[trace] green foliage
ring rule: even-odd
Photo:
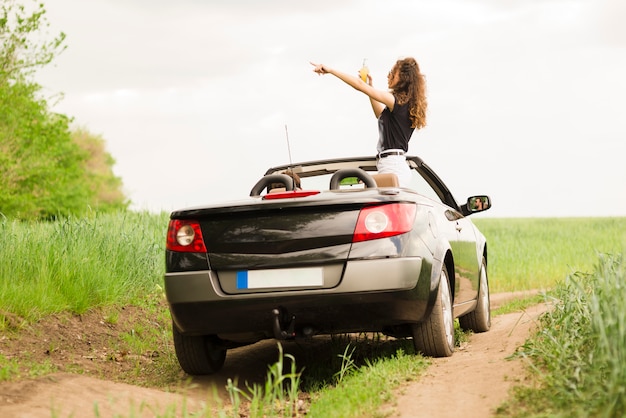
[[[553,292],[554,308],[542,317],[542,326],[540,332],[525,344],[518,355],[531,359],[537,383],[534,387],[517,387],[515,399],[501,408],[500,413],[504,416],[618,417],[626,414],[626,311],[623,307],[626,299],[626,269],[623,255],[611,256],[602,256],[593,273],[589,274],[576,273],[567,277]]]
[[[88,155],[71,139],[66,116],[48,114],[46,101],[35,99],[34,94],[38,86],[21,82],[16,83],[0,85],[0,188],[3,192],[0,196],[0,212],[6,216],[26,219],[47,218],[85,212],[93,195],[84,178],[84,171],[82,163]]]
[[[69,128],[70,119],[63,115],[51,113],[45,100],[38,97],[41,87],[27,78],[35,69],[48,63],[64,49],[63,42],[65,37],[62,33],[51,41],[38,42],[45,34],[40,32],[48,26],[43,5],[34,3],[30,14],[27,7],[6,0],[0,8],[0,127],[0,215],[22,219],[50,219],[64,216],[85,214],[90,208],[105,211],[126,208],[128,203],[120,191],[121,181],[112,174],[113,159],[103,151],[102,140],[83,131],[72,134]]]
[[[113,214],[97,214],[81,219],[69,218],[53,222],[22,222],[14,220],[0,219],[0,305],[3,310],[31,320],[55,312],[66,311],[81,313],[93,307],[118,304],[123,306],[152,291],[161,283],[164,272],[163,259],[167,216],[130,212],[121,212]]]
[[[113,174],[112,167],[115,163],[114,159],[105,149],[105,143],[102,137],[91,134],[87,130],[79,128],[73,131],[71,135],[73,141],[87,154],[87,158],[83,161],[83,165],[85,180],[89,189],[92,193],[90,206],[99,211],[109,212],[127,208],[129,203],[122,191],[122,180]]]
[[[45,30],[50,26],[46,19],[44,5],[35,1],[30,2],[31,8],[11,0],[4,0],[0,8],[0,85],[13,81],[21,80],[30,74],[36,69],[49,63],[60,53],[65,49],[65,34],[61,33],[49,41],[41,40],[46,38]]]

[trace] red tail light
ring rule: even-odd
[[[180,252],[199,252],[207,253],[199,223],[195,221],[183,220],[173,220],[170,220],[167,234],[166,247],[168,250]]]
[[[415,218],[416,208],[415,204],[401,203],[394,203],[363,208],[360,213],[354,233],[353,238],[353,242],[358,242],[394,236],[405,233],[411,230]]]

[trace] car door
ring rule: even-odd
[[[427,165],[422,163],[415,174],[419,173],[419,177],[415,175],[412,180],[412,185],[419,193],[441,202],[443,208],[446,221],[444,228],[453,253],[455,266],[454,289],[452,289],[454,296],[455,314],[461,315],[466,309],[471,309],[473,302],[477,297],[478,292],[479,266],[476,254],[476,238],[471,221],[460,212],[453,196],[446,186],[441,180]]]
[[[476,237],[470,220],[458,212],[454,211],[449,211],[450,221],[454,226],[456,233],[456,241],[450,243],[452,248],[455,261],[455,305],[459,305],[473,300],[477,298],[479,278],[479,266],[477,262],[476,251]]]

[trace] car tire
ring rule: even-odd
[[[450,287],[447,272],[444,267],[440,275],[436,301],[432,311],[427,320],[421,323],[412,326],[413,339],[416,352],[419,352],[426,356],[437,357],[447,357],[451,356],[454,350],[455,341],[454,330],[454,320],[452,308],[452,301]]]
[[[174,346],[177,358],[182,369],[189,375],[205,375],[214,373],[220,370],[224,363],[226,355],[226,349],[218,347],[216,343],[216,339],[209,336],[186,336],[180,333],[174,324],[172,325]]]
[[[490,296],[487,271],[487,267],[485,259],[483,258],[481,267],[477,305],[473,311],[459,318],[459,324],[463,330],[470,330],[477,333],[485,332],[489,330],[491,325],[490,300]]]

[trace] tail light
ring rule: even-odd
[[[361,210],[359,216],[355,229],[353,237],[353,242],[358,242],[389,237],[402,234],[411,230],[415,218],[416,208],[415,204],[400,203],[382,205],[366,207]]]
[[[289,191],[273,193],[269,193],[264,195],[263,199],[266,200],[279,199],[292,198],[296,198],[305,197],[318,194],[321,192],[317,190],[295,190],[293,191]]]
[[[179,252],[207,252],[202,235],[199,223],[197,221],[183,220],[178,220],[174,219],[170,220],[167,234],[166,249]]]

